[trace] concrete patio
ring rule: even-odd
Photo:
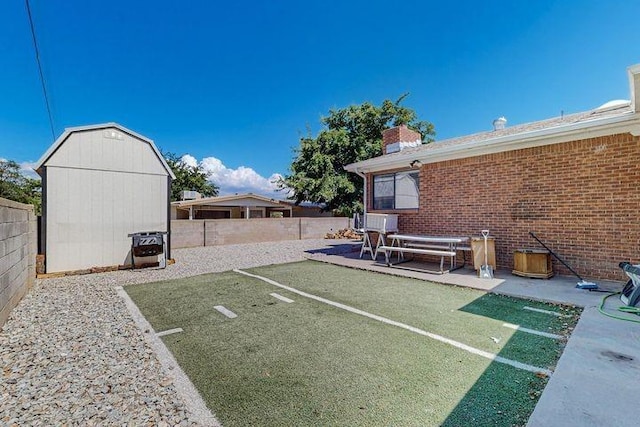
[[[637,404],[638,379],[640,375],[640,324],[615,319],[601,314],[598,309],[606,293],[582,290],[574,288],[578,280],[574,277],[556,276],[548,280],[519,277],[506,270],[496,270],[493,279],[482,279],[477,277],[475,270],[467,267],[443,274],[434,274],[424,271],[426,264],[409,262],[397,267],[389,267],[385,265],[383,256],[379,255],[376,262],[369,257],[359,258],[359,243],[341,243],[336,245],[353,245],[353,250],[310,253],[307,258],[333,264],[439,283],[473,288],[495,293],[555,303],[579,306],[584,309],[552,376],[528,422],[528,426],[601,426],[605,425],[626,426],[638,426],[638,418],[633,409]],[[636,320],[640,317],[617,312],[617,307],[623,304],[616,295],[606,301],[605,312]],[[620,292],[623,282],[595,281],[603,291]]]

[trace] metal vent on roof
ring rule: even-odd
[[[503,116],[494,120],[493,123],[494,130],[501,130],[505,128],[506,127],[507,119]]]
[[[616,99],[618,100],[612,100],[603,104],[595,109],[597,111],[611,110],[614,109],[624,106],[626,106],[630,105],[630,101],[628,100]]]

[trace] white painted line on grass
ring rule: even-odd
[[[156,336],[160,337],[172,334],[184,332],[182,328],[173,328],[175,329],[171,329],[159,332],[156,333]]]
[[[535,312],[547,314],[559,317],[563,317],[563,314],[548,310],[540,309],[527,306],[524,306],[523,309]]]
[[[554,339],[561,339],[564,338],[560,335],[545,332],[531,329],[522,327],[518,325],[507,323],[503,323],[503,326],[518,331],[536,335]]]
[[[257,275],[252,274],[235,268],[234,272],[258,279],[273,285],[305,297],[360,315],[391,325],[405,329],[420,335],[426,336],[441,342],[496,362],[506,364],[513,367],[535,373],[543,373],[548,376],[552,374],[551,370],[523,363],[502,357],[492,353],[472,347],[463,343],[396,321],[374,314],[340,303],[329,300],[279,283],[270,279]]]
[[[276,293],[271,293],[270,295],[277,299],[278,299],[287,303],[293,303],[294,301],[288,298],[283,296]]]
[[[214,306],[214,310],[215,309],[227,317],[232,319],[237,317],[237,315],[233,312],[224,307],[225,306]]]
[[[160,338],[155,334],[152,327],[126,292],[121,286],[116,286],[117,293],[123,300],[146,343],[154,350],[162,366],[164,373],[169,377],[173,377],[175,380],[173,384],[178,394],[185,406],[186,411],[189,415],[189,420],[193,422],[197,425],[218,427],[222,426],[206,405],[199,393]]]

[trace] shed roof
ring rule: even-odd
[[[125,127],[117,123],[110,122],[108,123],[98,124],[74,127],[66,128],[64,131],[40,158],[37,163],[34,169],[40,174],[42,167],[56,151],[73,133],[95,130],[114,128],[146,143],[150,145],[155,154],[169,175],[172,179],[176,178],[171,168],[167,163],[164,157],[160,152],[152,140]]]

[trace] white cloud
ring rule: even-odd
[[[35,167],[37,163],[35,162],[18,162],[20,168],[19,172],[23,175],[29,178],[36,179],[40,179],[40,176],[35,172],[34,167]],[[0,161],[8,161],[7,159],[0,157]]]
[[[204,170],[210,173],[209,180],[217,185],[220,189],[219,194],[224,195],[239,193],[251,193],[265,196],[270,198],[285,199],[288,195],[288,191],[277,191],[278,186],[275,182],[283,176],[278,173],[274,173],[267,178],[260,175],[251,168],[245,166],[241,166],[236,169],[227,168],[220,159],[213,157],[206,157],[199,161],[193,156],[187,154],[182,156],[181,160],[186,164],[190,166],[195,166],[199,164]]]
[[[35,172],[34,167],[35,167],[37,163],[35,162],[21,162],[20,165],[21,170],[20,170],[22,174],[30,178],[40,179],[40,176]]]

